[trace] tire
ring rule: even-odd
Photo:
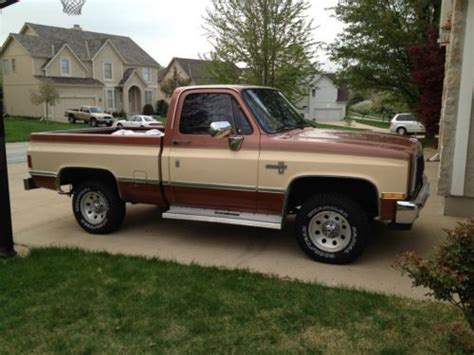
[[[300,246],[308,256],[317,261],[333,264],[344,264],[354,261],[362,252],[367,242],[369,235],[369,220],[367,215],[360,205],[354,201],[344,196],[336,194],[321,194],[313,197],[304,203],[297,216],[295,225],[296,229],[296,237]]]
[[[89,181],[80,185],[74,192],[72,202],[73,212],[77,222],[87,232],[93,234],[108,234],[118,229],[122,224],[125,216],[126,208],[124,201],[122,201],[116,189],[98,181]]]
[[[121,128],[119,129],[123,128],[123,125],[120,123],[118,123],[117,126],[117,128]]]
[[[76,119],[75,119],[74,115],[70,114],[68,117],[68,120],[70,124],[74,124],[76,123]]]
[[[407,132],[406,128],[402,127],[400,127],[396,130],[397,134],[404,136],[407,135]]]
[[[95,127],[99,126],[98,125],[97,122],[95,118],[91,118],[90,121],[90,126]]]

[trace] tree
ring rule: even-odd
[[[191,83],[191,79],[187,78],[183,78],[177,71],[176,67],[174,67],[173,70],[172,76],[162,82],[161,87],[161,91],[167,96],[165,97],[170,97],[176,88],[183,86],[187,86]]]
[[[407,103],[410,108],[414,109],[418,101],[419,90],[411,74],[411,62],[407,49],[414,45],[427,42],[427,30],[439,21],[441,0],[394,0],[390,1],[370,0],[340,1],[335,8],[336,18],[346,25],[344,31],[338,35],[335,42],[329,46],[330,58],[342,67],[339,76],[340,80],[357,89],[365,89],[370,88],[391,93],[394,97],[402,100]]]
[[[275,87],[279,88],[291,99],[297,99],[306,93],[306,87],[313,78],[317,70],[317,66],[314,61],[315,43],[312,37],[314,28],[311,20],[308,20],[306,13],[310,5],[307,0],[212,0],[212,5],[208,10],[205,18],[207,35],[213,46],[212,58],[215,62],[228,63],[239,63],[245,67],[239,81],[251,84]]]
[[[416,111],[418,116],[425,125],[427,137],[433,138],[439,131],[439,124],[441,111],[443,87],[445,56],[445,49],[438,44],[437,40],[439,36],[437,27],[434,26],[427,31],[427,41],[423,43],[414,45],[407,49],[411,62],[411,75],[419,91],[419,98],[416,107]]]
[[[59,100],[59,95],[57,90],[52,81],[48,80],[41,80],[37,91],[32,91],[30,95],[31,102],[36,105],[46,104],[46,120],[50,119],[49,118],[49,105],[54,106]]]

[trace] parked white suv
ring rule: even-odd
[[[413,114],[409,113],[399,113],[392,118],[390,128],[390,132],[400,134],[398,135],[403,135],[419,133],[425,133],[425,128],[423,124],[417,120]]]

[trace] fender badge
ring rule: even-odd
[[[285,163],[286,162],[281,161],[277,163],[279,164],[268,164],[264,167],[267,169],[276,170],[278,170],[278,174],[284,174],[288,167]]]

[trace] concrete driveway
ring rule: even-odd
[[[7,162],[10,163],[17,163],[26,162],[27,158],[27,153],[26,155],[28,143],[26,142],[21,142],[19,143],[10,143],[6,144]]]
[[[30,246],[48,246],[79,247],[85,249],[174,260],[185,264],[195,262],[202,265],[232,268],[244,268],[285,278],[291,278],[322,283],[329,285],[340,285],[414,297],[423,297],[422,289],[412,289],[409,280],[391,267],[398,254],[407,250],[414,250],[423,255],[431,253],[435,245],[442,241],[445,235],[442,229],[453,227],[458,219],[442,216],[442,199],[436,195],[436,186],[433,186],[433,195],[412,231],[391,231],[383,223],[374,223],[373,236],[367,250],[359,260],[349,265],[336,266],[318,263],[308,259],[299,248],[293,236],[293,226],[291,222],[282,232],[255,228],[186,221],[162,220],[157,209],[151,206],[129,205],[126,219],[123,228],[114,234],[105,236],[94,236],[83,232],[76,223],[72,214],[70,198],[45,190],[23,191],[22,178],[27,175],[26,164],[10,164],[9,168],[15,241]],[[427,163],[427,172],[431,181],[435,182],[437,163]]]

